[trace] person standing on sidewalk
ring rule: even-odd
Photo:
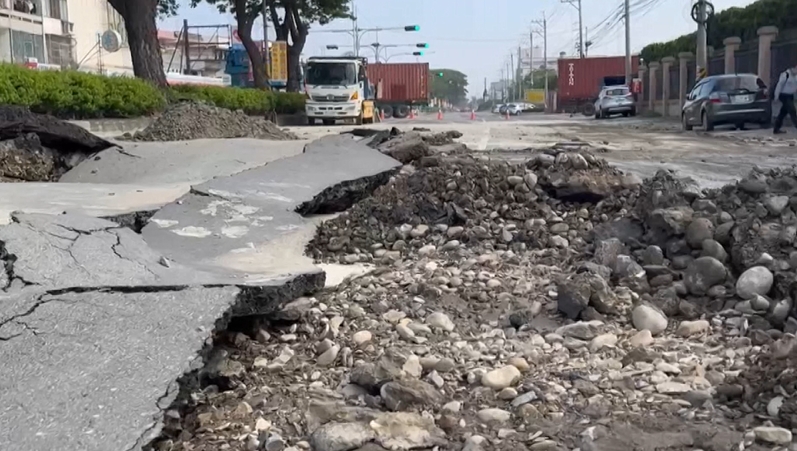
[[[797,94],[797,67],[791,67],[781,74],[777,83],[773,97],[781,102],[781,107],[775,121],[773,133],[784,133],[782,126],[786,116],[789,115],[791,120],[797,129],[797,109],[795,109],[795,94]]]

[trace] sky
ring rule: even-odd
[[[360,29],[385,28],[420,25],[419,32],[385,31],[379,33],[377,41],[384,45],[413,45],[417,43],[429,43],[424,56],[401,55],[418,49],[407,47],[385,49],[392,62],[427,61],[434,68],[456,69],[468,75],[471,94],[480,95],[485,78],[488,83],[499,80],[511,52],[516,55],[518,46],[528,47],[532,21],[548,17],[548,57],[556,58],[562,50],[574,56],[578,39],[578,16],[576,7],[558,0],[354,0]],[[631,28],[631,48],[636,53],[649,43],[666,41],[692,31],[696,26],[690,17],[691,0],[631,0],[637,7],[632,7]],[[595,43],[589,49],[589,55],[623,55],[625,50],[623,23],[607,31],[607,17],[623,4],[623,0],[582,0],[582,21],[586,31],[585,41],[594,39]],[[339,20],[325,26],[312,25],[304,51],[305,56],[334,55],[351,50],[352,39],[349,34],[330,32],[334,30],[352,30],[351,21]],[[180,9],[178,17],[167,19],[160,24],[160,28],[178,30],[186,18],[190,25],[234,24],[233,16],[220,14],[214,7],[204,4],[194,9],[184,6]],[[753,0],[712,0],[716,11],[749,4]],[[376,42],[377,36],[371,31],[362,37],[362,45]],[[255,25],[257,39],[262,38],[262,21]],[[325,45],[340,45],[341,51],[328,51]],[[535,47],[542,44],[542,39],[535,35]],[[373,56],[373,52],[366,48],[361,54]]]

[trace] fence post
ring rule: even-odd
[[[686,99],[686,95],[689,89],[688,82],[688,64],[694,56],[692,52],[682,52],[678,54],[679,64],[679,108],[683,108]]]
[[[644,83],[646,71],[647,70],[644,64],[640,63],[638,67],[638,77],[640,81],[641,87],[641,91],[639,95],[637,100],[637,104],[639,109],[640,110],[644,109],[644,99],[646,94],[645,89],[645,83]]]
[[[736,73],[735,52],[739,47],[742,41],[740,37],[734,37],[728,37],[723,40],[723,43],[725,47],[724,62],[724,74],[731,74]]]
[[[671,56],[668,56],[661,59],[662,69],[662,91],[663,113],[665,117],[669,116],[669,107],[670,85],[670,69],[672,65],[675,61],[675,58]]]
[[[778,33],[778,28],[774,26],[765,26],[758,29],[757,33],[759,37],[758,62],[758,76],[768,85],[771,81],[771,46],[772,42],[776,37]]]
[[[648,64],[649,73],[649,87],[650,91],[649,100],[649,110],[655,112],[655,102],[657,94],[656,86],[657,76],[657,72],[660,67],[660,62],[652,62]]]

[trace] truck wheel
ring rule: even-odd
[[[395,108],[393,113],[393,117],[399,119],[403,119],[408,117],[410,113],[410,107],[406,105],[400,105]]]
[[[315,118],[309,117],[307,119],[307,125],[312,126],[316,125],[316,123]]]
[[[362,125],[364,122],[363,118],[363,114],[361,113],[360,115],[356,117],[354,121],[355,123],[355,125]]]
[[[386,105],[382,107],[382,111],[384,115],[384,118],[389,118],[393,116],[393,110],[392,106],[388,105]]]

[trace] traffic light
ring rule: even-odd
[[[416,46],[418,48],[427,48],[429,47],[428,43],[417,43]]]
[[[423,56],[424,54],[424,52],[422,51],[417,51],[412,53],[413,56]]]
[[[436,76],[439,77],[443,78],[442,77],[444,76],[443,72],[437,72]]]
[[[421,28],[417,25],[409,25],[404,27],[405,31],[409,32],[413,32],[421,30],[419,29]]]
[[[326,49],[329,50],[337,50],[340,48],[336,45],[326,45]]]

